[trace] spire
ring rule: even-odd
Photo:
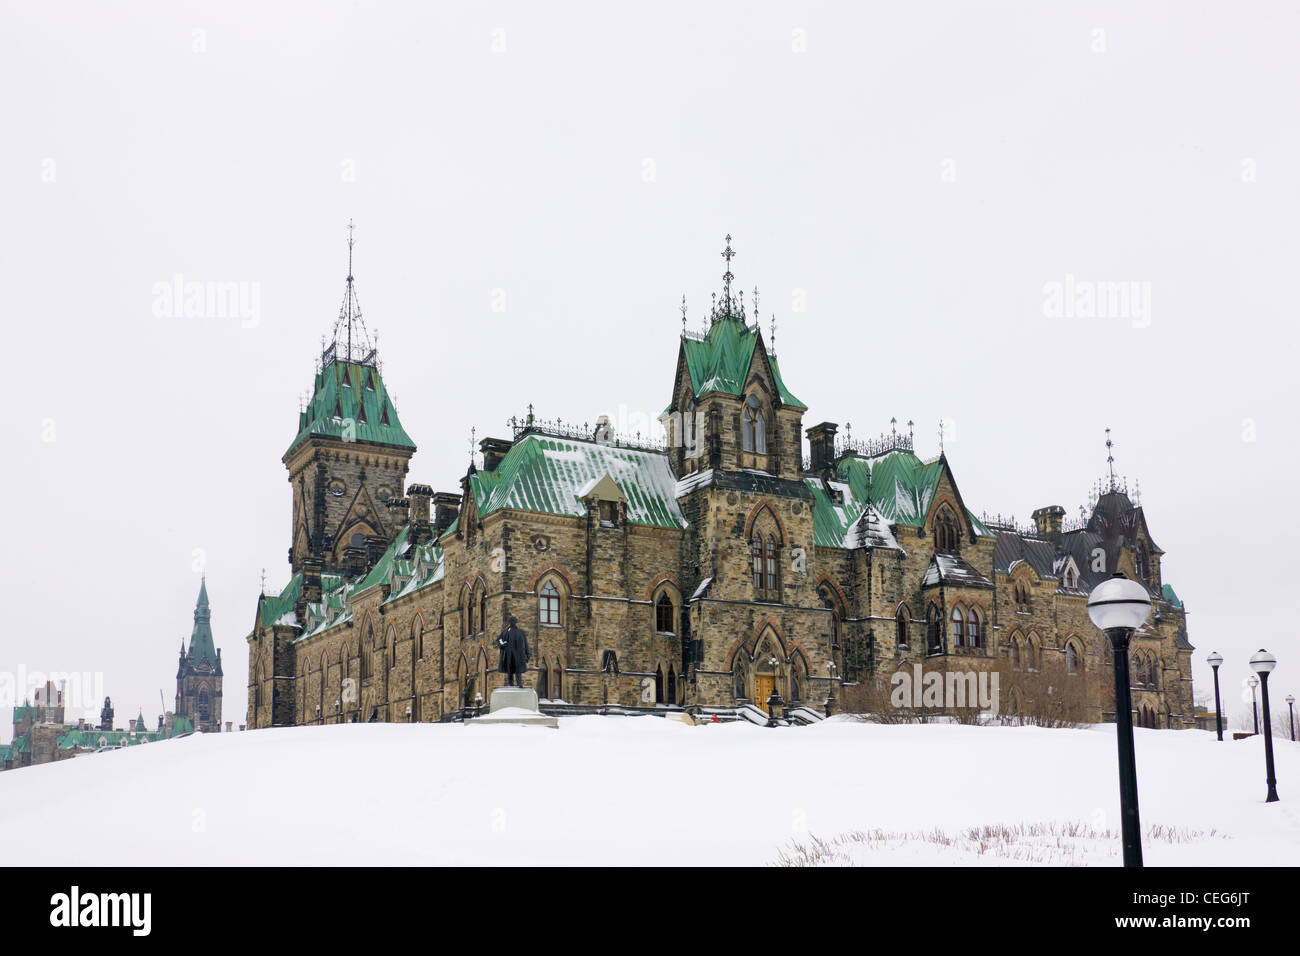
[[[376,364],[376,350],[367,332],[356,292],[353,271],[354,223],[350,220],[348,224],[348,269],[345,288],[345,293],[333,331],[332,341],[327,344],[322,353],[322,367],[336,361],[352,362],[372,366]]]
[[[731,270],[731,261],[735,254],[731,246],[732,237],[729,233],[725,238],[726,245],[721,254],[726,263],[723,279],[723,292],[720,300],[715,293],[710,318],[710,324],[714,323],[721,319],[728,318],[743,322],[743,307],[732,294],[732,284],[734,276]]]
[[[206,586],[206,579],[204,575],[201,585],[194,613],[194,624],[190,640],[190,646],[186,656],[189,666],[194,667],[206,659],[212,667],[216,665],[217,659],[210,623],[211,615]]]
[[[1117,490],[1116,480],[1114,471],[1113,442],[1110,436],[1112,431],[1106,427],[1106,445],[1108,452],[1108,458],[1107,458],[1109,477],[1109,491],[1113,492]]]

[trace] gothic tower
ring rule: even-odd
[[[210,612],[205,577],[202,582],[194,613],[194,623],[188,650],[182,644],[178,669],[175,715],[188,717],[195,729],[202,732],[219,732],[221,723],[223,677],[220,651],[215,648],[210,625]]]
[[[408,463],[417,448],[402,427],[383,380],[376,350],[365,331],[352,274],[352,240],[350,235],[348,277],[343,301],[331,340],[323,349],[317,365],[311,399],[300,413],[297,432],[282,460],[288,471],[293,496],[290,559],[293,572],[358,574],[373,563],[386,547],[394,530],[387,503],[402,498]]]

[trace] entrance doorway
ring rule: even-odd
[[[755,674],[755,704],[765,712],[768,712],[768,700],[775,688],[775,676],[771,674]]]

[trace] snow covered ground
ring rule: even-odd
[[[973,864],[1058,863],[1119,865],[1119,825],[1114,727],[1079,730],[875,725],[837,718],[810,727],[770,730],[742,723],[693,727],[653,717],[562,717],[559,729],[493,726],[361,724],[190,737],[0,774],[0,819],[5,823],[5,861],[11,865],[188,864],[454,864],[761,865],[801,859],[833,864]],[[1265,804],[1263,739],[1218,743],[1211,733],[1136,730],[1142,824],[1147,865],[1294,864],[1300,861],[1300,744],[1275,740],[1281,803]]]

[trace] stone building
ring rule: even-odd
[[[210,624],[211,614],[204,576],[196,604],[193,627],[188,650],[182,641],[177,676],[177,688],[174,714],[187,718],[190,724],[200,732],[220,732],[221,727],[223,675],[220,650],[215,647]]]
[[[1037,509],[1029,527],[978,517],[966,504],[947,458],[918,458],[909,428],[867,443],[842,437],[835,422],[804,423],[805,405],[790,390],[769,344],[734,293],[729,267],[705,333],[682,332],[663,417],[667,440],[662,446],[623,441],[602,421],[588,429],[543,422],[532,413],[512,423],[510,437],[481,440],[482,466],[470,465],[455,492],[405,482],[416,445],[402,428],[360,318],[351,274],[334,336],[317,363],[313,393],[283,460],[292,488],[291,579],[280,593],[260,595],[249,642],[249,727],[369,720],[426,722],[451,716],[501,685],[494,639],[512,615],[529,634],[531,680],[544,701],[588,705],[732,707],[780,696],[786,705],[822,709],[846,690],[920,663],[926,671],[1037,670],[1056,665],[1086,703],[1088,720],[1114,718],[1108,643],[1087,619],[1086,595],[1116,569],[1148,587],[1155,611],[1133,640],[1134,706],[1139,724],[1178,728],[1192,724],[1190,653],[1183,607],[1161,574],[1161,557],[1142,508],[1112,476],[1077,523],[1055,504]]]

